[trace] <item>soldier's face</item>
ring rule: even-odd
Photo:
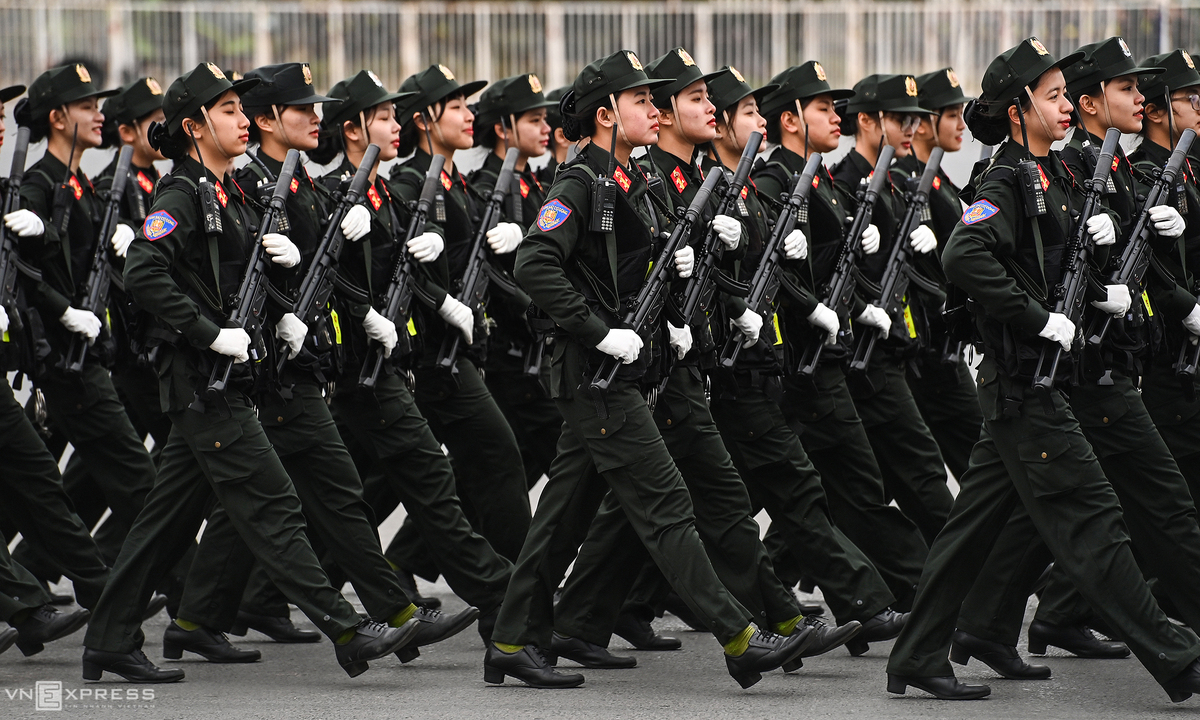
[[[1192,97],[1196,97],[1200,103],[1200,84],[1172,92],[1171,106],[1175,114],[1173,120],[1177,134],[1188,127],[1200,131],[1200,108],[1192,101]]]
[[[840,129],[841,119],[835,111],[833,97],[828,94],[822,94],[811,98],[803,108],[803,116],[808,128],[808,143],[812,151],[827,153],[837,149],[842,134]],[[802,135],[805,129],[801,127],[799,131]]]
[[[956,152],[961,149],[963,142],[963,132],[966,126],[963,116],[964,105],[959,104],[942,109],[941,115],[932,115],[923,120],[921,130],[924,130],[929,123],[936,122],[938,131],[936,137],[937,145],[947,152]]]
[[[62,110],[56,111],[57,117],[51,116],[51,124],[54,129],[65,134],[69,139],[78,127],[77,143],[80,148],[97,147],[101,144],[101,130],[104,120],[104,115],[100,112],[98,99],[94,97],[68,103],[65,107],[65,116]]]
[[[1063,140],[1072,124],[1071,111],[1073,107],[1066,94],[1066,84],[1061,69],[1053,68],[1042,75],[1032,89],[1032,105],[1025,113],[1025,120],[1031,140],[1038,135],[1046,135],[1045,139],[1051,142]],[[1015,119],[1015,110],[1010,107],[1010,122],[1012,126],[1013,137],[1020,138],[1020,128]]]
[[[1099,117],[1102,121],[1109,122],[1123,133],[1130,134],[1140,132],[1143,125],[1145,97],[1139,92],[1136,75],[1125,75],[1106,82],[1103,91],[1104,99],[1107,103],[1110,121],[1101,109]]]
[[[366,124],[366,133],[359,133],[359,141],[364,152],[368,144],[373,143],[380,147],[379,159],[381,162],[396,159],[398,152],[400,128],[399,124],[396,120],[394,105],[390,102],[384,102],[375,106],[365,114]]]
[[[211,123],[211,133],[218,143],[217,147],[227,154],[230,159],[245,153],[249,138],[249,121],[243,112],[240,96],[230,89],[219,98],[215,106],[207,112]]]
[[[634,146],[656,144],[658,140],[660,111],[654,106],[648,87],[645,86],[622,92],[616,99],[621,120],[624,124],[624,134]]]
[[[514,142],[523,156],[527,158],[539,157],[545,153],[550,141],[550,127],[546,121],[546,112],[544,108],[523,113],[517,119],[515,137],[510,138],[510,142]]]
[[[698,144],[711,141],[716,137],[715,107],[709,99],[707,87],[703,80],[698,80],[685,88],[675,96],[675,109],[678,115],[673,121],[677,124],[678,132],[688,141],[694,144]]]
[[[296,106],[285,106],[280,109],[280,119],[282,123],[283,132],[282,139],[290,146],[302,151],[310,151],[317,147],[319,140],[319,133],[320,119],[316,113],[314,103]]]
[[[437,123],[441,129],[442,138],[450,150],[467,150],[474,146],[473,129],[474,115],[467,106],[466,100],[460,96],[448,100]]]
[[[150,146],[148,139],[148,129],[153,122],[164,122],[165,114],[161,109],[157,109],[148,115],[138,120],[132,125],[121,124],[118,129],[123,144],[133,145],[135,159],[148,159],[152,162],[165,159],[159,151]]]
[[[765,138],[766,120],[759,114],[757,103],[753,96],[749,96],[740,101],[729,120],[734,135],[730,139],[735,145],[738,151],[742,151],[752,132],[760,132],[764,136],[755,152],[760,152],[764,149],[766,142]]]

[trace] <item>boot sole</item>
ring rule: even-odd
[[[539,689],[568,689],[578,687],[583,684],[584,679],[581,675],[579,680],[560,684],[548,684],[532,682],[515,674],[505,672],[504,670],[496,667],[485,664],[484,673],[484,682],[494,685],[503,685],[506,677],[510,677],[523,683],[529,687]]]
[[[990,695],[990,688],[987,692],[961,696],[946,696],[923,687],[919,683],[912,680],[889,674],[888,677],[887,692],[900,695],[905,695],[907,688],[911,686],[929,694],[940,700],[959,701],[982,699]]]
[[[128,682],[140,684],[165,684],[178,682],[184,679],[184,675],[181,670],[177,677],[171,677],[159,679],[151,679],[136,677],[131,677],[119,671],[106,668],[85,660],[82,663],[82,676],[85,681],[100,681],[104,672],[109,672],[123,678]]]

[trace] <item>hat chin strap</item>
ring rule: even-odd
[[[617,107],[617,102],[614,93],[609,94],[610,101],[614,115],[614,122],[615,128],[620,134],[625,141],[631,148],[635,146],[626,133],[624,129],[624,124],[621,119],[619,111]]]
[[[279,106],[272,104],[271,108],[280,131],[281,137],[290,149],[296,146],[295,145],[287,134],[287,131],[281,118]]]
[[[1049,125],[1037,104],[1033,93],[1029,86],[1025,84],[1024,89],[1030,100],[1031,106],[1040,120],[1047,138],[1051,139],[1053,136]],[[1025,147],[1028,149],[1028,142]],[[1018,110],[1020,113],[1019,105]]]
[[[803,110],[800,99],[796,98],[794,101],[799,121],[804,125],[804,157],[807,158],[809,151],[810,143],[809,130],[809,126],[807,122],[804,118]]]
[[[1107,127],[1114,127],[1106,92],[1106,81],[1100,81],[1101,95],[1105,112]]]
[[[877,150],[877,156],[882,153],[882,150],[885,144],[890,144],[883,111],[879,111],[878,116],[879,126],[880,124],[881,135]]]

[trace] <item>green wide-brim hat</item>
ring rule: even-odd
[[[1064,68],[1083,57],[1080,51],[1056,59],[1036,37],[1030,37],[1001,54],[991,62],[986,70],[981,84],[983,88],[975,110],[991,118],[1004,114],[1013,101],[1024,94],[1024,88],[1037,80],[1041,75],[1054,68]]]
[[[708,81],[720,73],[703,73],[697,65],[691,55],[683,47],[677,47],[647,64],[644,70],[649,78],[657,80],[669,80],[666,84],[661,85],[654,89],[652,93],[655,105],[662,108],[671,108],[671,98],[697,81]]]
[[[1200,86],[1200,75],[1190,54],[1186,50],[1178,49],[1171,52],[1153,56],[1144,60],[1141,65],[1159,68],[1164,72],[1139,76],[1139,91],[1150,101],[1161,106],[1168,102],[1167,92],[1189,87]]]
[[[557,100],[547,98],[543,93],[543,88],[540,80],[536,74],[528,73],[503,79],[491,84],[481,95],[476,108],[476,123],[483,125],[491,125],[511,115],[518,116],[528,111],[540,109],[549,109],[557,106]]]
[[[444,65],[436,64],[405,79],[399,89],[399,93],[405,93],[404,99],[396,103],[397,120],[403,126],[411,122],[414,114],[445,99],[459,94],[468,97],[480,91],[488,84],[486,80],[479,80],[460,85],[451,70]]]
[[[1126,42],[1121,37],[1114,37],[1082,47],[1077,51],[1083,55],[1074,62],[1062,68],[1067,84],[1067,89],[1073,98],[1102,82],[1126,75],[1152,75],[1162,73],[1164,68],[1152,66],[1139,65],[1134,59]]]
[[[939,112],[944,108],[960,104],[964,104],[975,98],[964,95],[958,76],[952,68],[947,67],[918,77],[916,81],[918,88],[918,104],[929,112]]]
[[[734,66],[726,66],[717,72],[712,74],[707,81],[709,99],[715,106],[717,115],[721,115],[731,108],[736,108],[737,104],[747,97],[753,95],[760,104],[765,96],[777,89],[777,86],[769,84],[754,90],[745,80],[739,71]]]
[[[143,77],[120,89],[119,93],[106,100],[101,110],[106,118],[114,120],[119,124],[131,124],[163,107],[164,93],[158,81],[151,77]]]
[[[769,87],[773,85],[774,89],[764,95],[760,101],[760,111],[764,116],[773,115],[789,109],[794,110],[796,101],[801,101],[824,94],[830,95],[834,101],[851,98],[856,94],[853,90],[832,88],[828,82],[826,72],[818,61],[808,61],[800,65],[788,68],[771,79]]]
[[[82,63],[52,68],[39,75],[28,88],[29,111],[33,117],[44,116],[54,109],[75,101],[93,97],[106,98],[117,94],[121,90],[117,89],[102,90],[93,84],[90,73]]]
[[[223,71],[212,62],[203,62],[191,71],[177,78],[166,91],[163,106],[167,131],[172,134],[182,128],[183,120],[195,116],[204,105],[231,90],[241,95],[258,84],[258,79],[246,79],[230,82]]]
[[[18,97],[24,93],[27,87],[23,85],[15,85],[0,89],[0,104],[6,103]]]
[[[410,99],[413,93],[402,92],[390,93],[376,74],[369,70],[363,70],[351,77],[343,80],[334,85],[327,94],[330,99],[323,106],[324,123],[328,126],[334,126],[357,118],[361,112],[385,102],[400,102]]]
[[[865,77],[853,86],[854,95],[847,104],[845,112],[852,113],[864,112],[868,113],[887,112],[924,114],[929,112],[918,103],[919,89],[915,76],[902,74],[876,74]]]
[[[652,91],[657,88],[670,83],[672,79],[654,79],[649,77],[636,54],[629,50],[620,50],[588,64],[579,74],[572,85],[575,107],[580,111],[585,111],[609,96],[634,88],[646,86]]]

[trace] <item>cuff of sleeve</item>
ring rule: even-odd
[[[219,334],[221,328],[206,317],[201,317],[188,328],[183,331],[184,335],[193,346],[208,349],[216,339]]]
[[[70,303],[68,299],[60,294],[56,293],[49,293],[44,296],[44,305],[50,312],[54,320],[59,320],[70,306]]]
[[[1030,302],[1026,309],[1014,322],[1017,327],[1029,335],[1036,335],[1045,327],[1049,317],[1049,312],[1036,303]]]
[[[586,319],[580,329],[576,334],[579,340],[588,347],[596,347],[607,335],[610,329],[599,317],[593,314]]]
[[[1170,322],[1181,322],[1192,310],[1196,305],[1196,298],[1183,288],[1176,286],[1171,292],[1158,294],[1152,299],[1158,308]],[[1137,302],[1140,298],[1135,297],[1133,301]]]

